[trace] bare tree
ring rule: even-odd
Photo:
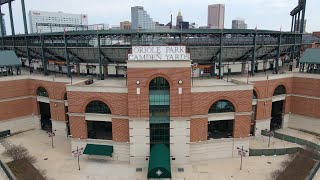
[[[36,161],[36,157],[31,155],[30,154],[28,150],[23,146],[20,144],[18,145],[11,145],[8,147],[6,149],[2,154],[3,154],[3,156],[11,158],[14,161],[26,158],[30,163],[34,164]]]

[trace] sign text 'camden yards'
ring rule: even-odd
[[[184,46],[133,46],[132,49],[132,54],[128,54],[128,60],[190,60],[190,54],[186,52],[186,47]]]

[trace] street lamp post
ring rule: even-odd
[[[54,148],[53,138],[55,135],[56,130],[51,130],[51,132],[48,132],[48,134],[51,139],[52,148]]]
[[[247,155],[245,154],[249,151],[243,149],[243,145],[241,148],[237,147],[238,151],[238,153],[241,157],[240,170],[242,170],[242,162],[243,162],[242,158]]]
[[[80,170],[80,165],[79,158],[82,154],[82,152],[83,148],[81,148],[79,149],[77,145],[77,149],[71,152],[74,154],[74,157],[77,157],[78,163],[78,170]]]
[[[198,66],[198,64],[196,63],[195,63],[191,64],[192,80],[192,85],[193,87],[194,73],[194,68]]]
[[[127,70],[125,70],[124,75],[126,82],[126,88],[128,84],[127,81]]]
[[[247,67],[247,85],[249,82],[249,63],[247,61],[248,66]],[[252,70],[252,67],[251,68]]]
[[[70,69],[71,69],[71,67],[74,67],[74,62],[71,62],[68,66],[67,64],[67,68]],[[70,74],[71,86],[72,84],[72,77],[73,79],[72,75],[72,71]],[[72,70],[70,70],[70,71],[71,71]]]
[[[272,135],[273,137],[273,133],[270,129],[267,133],[269,138],[268,145],[269,148],[270,146],[270,142]]]

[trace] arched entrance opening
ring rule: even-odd
[[[271,121],[270,124],[270,130],[277,130],[282,128],[283,126],[283,117],[284,107],[285,97],[283,98],[278,98],[274,101],[272,103]],[[278,96],[285,95],[286,93],[286,89],[284,85],[280,85],[278,86],[277,86],[273,94],[273,97]]]
[[[68,113],[68,104],[67,106],[65,102],[65,111],[66,125],[67,134],[68,136],[71,135],[70,126],[69,116]],[[64,97],[64,101],[67,102],[67,92],[65,92]]]
[[[209,119],[208,124],[208,139],[212,139],[229,138],[233,137],[234,121],[234,119],[213,120],[211,120]],[[211,115],[213,115],[219,113],[230,113],[235,112],[235,110],[234,106],[230,101],[226,100],[219,100],[212,104],[212,105],[209,110],[208,114]]]
[[[38,95],[37,101],[38,99],[38,104],[40,116],[40,119],[41,129],[45,131],[51,132],[52,130],[52,126],[51,115],[50,106],[49,95],[47,91],[44,87],[39,86],[36,91],[37,97]]]
[[[112,140],[112,122],[100,121],[87,121],[87,126],[88,138],[93,139],[97,139]],[[85,113],[98,114],[111,114],[110,108],[103,102],[102,101],[94,100],[96,101],[91,101],[86,107]]]
[[[253,89],[252,100],[253,100],[252,107],[251,125],[250,132],[251,135],[255,135],[255,124],[257,109],[257,98],[258,100],[257,92],[254,90]]]
[[[157,77],[150,81],[149,88],[149,116],[150,138],[150,156],[148,168],[148,178],[171,178],[171,170],[170,147],[170,86],[169,82],[165,79],[161,77]]]
[[[155,144],[164,144],[168,146],[169,146],[170,142],[170,86],[167,80],[161,77],[158,77],[153,79],[150,83],[149,88],[149,106],[150,128],[150,144],[151,146]]]

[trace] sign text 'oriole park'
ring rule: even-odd
[[[132,54],[128,54],[128,60],[190,60],[190,54],[186,52],[186,47],[184,46],[133,46],[132,49]]]

